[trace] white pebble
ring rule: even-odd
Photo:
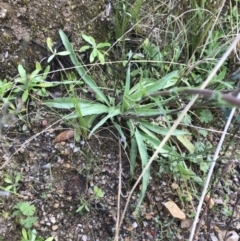
[[[136,228],[138,225],[135,221],[132,225],[133,228]]]
[[[82,237],[82,241],[87,241],[87,235],[83,235]]]

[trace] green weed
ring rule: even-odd
[[[32,215],[36,214],[35,213],[36,209],[36,207],[28,202],[18,202],[15,206],[14,204],[14,209],[16,209],[13,213],[13,215],[17,217],[19,220],[21,225],[28,229],[32,227],[33,224],[37,221],[37,217]]]
[[[92,63],[96,58],[101,62],[99,63],[103,64],[105,63],[105,59],[104,55],[107,55],[107,52],[103,50],[104,47],[108,47],[112,45],[111,44],[106,42],[102,43],[96,44],[95,39],[93,37],[82,34],[82,38],[91,45],[85,45],[81,47],[79,51],[82,52],[84,52],[90,49],[91,50],[90,57],[90,63]]]
[[[66,51],[57,52],[57,50],[55,47],[53,50],[54,43],[53,45],[52,39],[48,37],[46,41],[48,49],[51,51],[52,55],[49,56],[47,62],[50,63],[53,59],[54,58],[57,56],[65,56],[70,54],[68,53],[70,52]]]
[[[10,191],[14,193],[15,195],[17,192],[17,190],[19,186],[19,182],[21,179],[22,178],[20,173],[16,173],[12,176],[11,176],[7,174],[4,179],[4,182],[9,185],[5,187],[4,190],[6,191]]]
[[[35,229],[31,230],[29,230],[31,229],[27,230],[23,228],[22,230],[22,234],[21,241],[51,241],[55,238],[51,237],[50,237],[46,239],[45,239],[39,236],[37,236],[37,231]]]

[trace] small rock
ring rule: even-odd
[[[55,203],[53,206],[54,208],[58,208],[59,207],[59,203]]]
[[[178,184],[174,183],[172,183],[171,186],[172,189],[175,190],[179,188]]]
[[[132,225],[133,228],[136,228],[138,226],[137,222],[134,222]]]
[[[228,232],[226,241],[238,241],[239,240],[239,236],[235,231],[231,231],[229,232]]]
[[[185,220],[186,218],[186,216],[175,203],[171,200],[165,203],[163,203],[163,204],[169,212],[173,217],[181,220]]]
[[[210,233],[210,235],[211,241],[219,241],[215,234],[214,233]]]
[[[87,235],[83,235],[82,237],[82,241],[87,241]]]
[[[42,120],[42,124],[41,122],[42,126],[47,126],[47,124],[48,124],[46,119]]]
[[[51,165],[52,164],[48,163],[44,165],[43,164],[42,169],[50,169],[51,167]]]
[[[152,218],[152,214],[150,213],[145,213],[145,217],[147,220],[151,220]]]
[[[22,128],[23,132],[26,132],[28,129],[27,125],[24,124]]]
[[[58,229],[58,225],[53,225],[52,228],[53,232],[54,231]]]
[[[65,166],[65,168],[69,169],[71,166],[69,163],[66,163]]]
[[[190,227],[192,225],[193,221],[194,220],[187,218],[189,219],[182,220],[181,223],[181,227],[182,229],[186,229]]]
[[[73,150],[74,153],[78,152],[80,149],[78,147],[74,147]]]
[[[10,192],[6,191],[0,191],[0,196],[3,197],[8,197],[12,194]]]
[[[56,218],[54,216],[50,216],[52,217],[49,217],[49,220],[52,222],[50,223],[54,223],[52,224],[56,223]]]

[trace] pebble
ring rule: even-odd
[[[83,235],[82,237],[82,241],[87,241],[87,235]]]
[[[133,228],[136,228],[138,225],[135,221],[132,225]]]
[[[227,237],[229,237],[225,240],[228,241],[238,241],[239,239],[239,235],[234,231],[230,231],[232,232],[228,232]]]
[[[53,225],[52,228],[53,232],[54,231],[58,229],[58,225]]]
[[[56,223],[56,218],[54,216],[50,216],[49,219],[51,222],[51,223],[55,224],[53,223]]]

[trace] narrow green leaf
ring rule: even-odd
[[[52,52],[54,52],[52,46],[53,48],[53,43],[51,38],[49,37],[47,37],[46,41],[48,49]]]
[[[90,43],[93,47],[96,47],[96,43],[93,37],[83,34],[82,33],[82,37],[86,42]]]
[[[90,61],[91,64],[94,60],[95,58],[94,50],[93,50],[90,55],[89,61]]]
[[[38,69],[37,69],[33,71],[30,75],[29,79],[33,81],[34,78],[39,74],[40,70]],[[41,80],[41,77],[40,78]]]
[[[13,187],[13,185],[10,185],[4,188],[5,191],[10,191]]]
[[[82,211],[82,210],[84,207],[84,205],[81,205],[76,211],[77,213]]]
[[[122,113],[124,113],[128,107],[129,106],[127,101],[129,97],[130,83],[130,65],[128,65],[126,73],[126,78],[124,92],[123,99],[122,110],[121,108]]]
[[[53,241],[54,237],[50,237],[45,240],[46,241]]]
[[[44,82],[39,84],[34,85],[35,87],[44,88],[53,87],[58,85],[51,82]]]
[[[42,66],[41,65],[37,60],[36,65],[36,69],[40,71],[42,70]]]
[[[130,175],[133,177],[136,165],[137,153],[138,153],[137,148],[137,144],[135,136],[135,128],[133,123],[131,122],[133,121],[128,121],[127,124],[129,128],[130,132],[131,139],[130,140]]]
[[[43,75],[42,74],[42,79],[45,80],[46,79],[48,74],[50,70],[50,66],[48,65],[45,69]]]
[[[68,51],[62,51],[60,52],[59,52],[55,55],[66,56],[70,54],[70,52]]]
[[[77,98],[79,106],[80,104],[81,111],[83,116],[91,115],[95,114],[99,114],[108,113],[109,109],[109,107],[103,104],[83,99]],[[63,109],[69,109],[74,108],[74,102],[73,98],[58,98],[51,100],[43,101],[43,103],[49,107],[51,107]]]
[[[126,138],[126,137],[123,131],[122,130],[121,126],[117,123],[114,121],[112,121],[112,122],[117,130],[120,136],[124,142],[124,147],[125,149],[127,145]]]
[[[164,147],[159,151],[159,155],[160,154],[165,157],[170,157],[172,161],[173,160],[176,159],[180,159],[181,157],[173,148],[166,145],[164,145]],[[160,144],[161,142],[161,140],[154,135],[149,135],[145,133],[142,133],[142,138],[144,138],[144,142],[148,144],[148,145],[156,150]]]
[[[4,182],[8,183],[9,184],[13,183],[12,182],[12,180],[10,178],[6,177],[5,179],[4,177]]]
[[[96,49],[97,47],[97,49],[111,46],[111,44],[109,43],[101,43],[97,44]]]
[[[22,101],[25,102],[26,102],[26,101],[28,98],[29,94],[28,90],[25,90],[22,95]]]
[[[61,29],[59,32],[63,43],[66,50],[70,52],[70,57],[72,62],[75,66],[78,73],[87,85],[96,93],[99,100],[106,103],[109,107],[109,102],[105,95],[104,94],[100,89],[95,82],[86,72],[84,68],[79,62],[77,59],[77,58],[72,46],[69,41],[67,37]]]
[[[188,140],[189,135],[178,135],[177,138],[187,149],[190,153],[194,153],[195,148],[194,146],[189,139]]]
[[[27,77],[26,72],[22,65],[20,63],[18,66],[18,71],[21,78],[21,79],[26,80]]]
[[[89,46],[83,46],[78,50],[81,52],[83,52],[93,47]]]
[[[32,229],[34,230],[30,231],[32,235],[32,237],[31,241],[35,241],[37,236],[37,232],[36,229]]]
[[[138,150],[140,154],[142,165],[142,170],[145,168],[148,162],[148,157],[146,145],[144,144],[142,136],[140,132],[136,128],[135,135],[138,148]],[[149,181],[150,175],[150,168],[148,168],[144,174],[142,180],[142,186],[139,198],[135,211],[136,212],[138,213],[139,209],[141,205],[146,192]]]
[[[165,127],[161,127],[156,124],[148,122],[149,121],[141,120],[140,122],[143,126],[147,128],[151,131],[161,135],[166,135],[170,129],[171,128]],[[172,134],[173,136],[178,135],[185,135],[190,133],[186,131],[178,130],[176,129]]]
[[[22,228],[22,235],[24,239],[28,240],[28,237],[26,229]]]
[[[113,111],[109,111],[109,114],[103,118],[102,118],[100,122],[94,126],[90,133],[88,137],[92,137],[90,136],[100,127],[105,123],[106,123],[106,122],[108,119],[120,114],[120,110],[118,109],[114,109]]]
[[[47,63],[50,63],[53,59],[55,56],[54,54],[52,55],[48,58]]]
[[[21,174],[17,174],[15,178],[15,183],[18,183],[19,182],[21,178]]]
[[[101,64],[104,64],[105,63],[105,59],[103,54],[99,51],[97,52],[98,58]]]

